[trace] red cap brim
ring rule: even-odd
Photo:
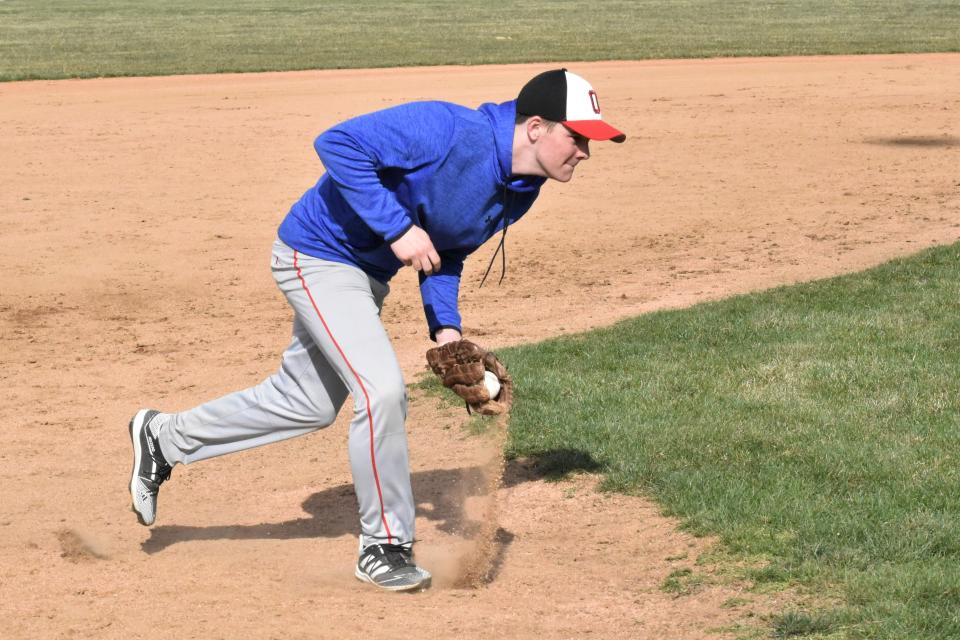
[[[601,120],[579,120],[577,121],[564,121],[562,124],[577,133],[591,140],[610,140],[617,143],[622,143],[626,138],[625,134]]]

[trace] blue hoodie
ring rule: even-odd
[[[327,172],[295,203],[279,227],[279,238],[294,249],[315,257],[356,266],[384,284],[403,266],[388,246],[415,224],[427,233],[441,258],[441,269],[430,276],[420,275],[420,289],[431,338],[442,326],[462,330],[457,298],[464,259],[505,226],[518,220],[533,204],[545,179],[531,176],[512,176],[512,150],[517,102],[485,103],[475,110],[454,104],[434,101],[409,103],[347,120],[321,134],[313,144]]]

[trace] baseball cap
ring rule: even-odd
[[[517,101],[517,112],[522,115],[529,116],[537,115],[548,120],[559,122],[578,134],[593,140],[611,140],[618,143],[625,141],[625,134],[603,121],[598,98],[594,89],[585,79],[563,68],[544,72],[534,77],[521,89]]]

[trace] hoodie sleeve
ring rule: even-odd
[[[435,340],[436,332],[442,328],[454,328],[462,333],[462,325],[461,318],[458,308],[458,297],[461,276],[465,255],[452,252],[442,252],[441,257],[441,269],[429,276],[420,275],[420,288],[425,314],[429,328],[431,340]]]
[[[414,218],[400,203],[393,192],[382,183],[379,172],[390,169],[414,170],[443,158],[454,130],[454,116],[444,105],[434,102],[419,102],[406,104],[350,119],[326,131],[315,140],[314,147],[327,172],[348,204],[367,225],[388,243],[404,234],[414,223]]]

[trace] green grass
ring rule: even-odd
[[[671,572],[661,584],[661,591],[677,596],[688,596],[700,590],[707,581],[706,577],[701,573],[695,573],[691,568],[681,568]]]
[[[773,620],[773,630],[771,634],[773,638],[793,638],[828,633],[838,625],[838,621],[834,619],[829,615],[819,615],[815,616],[802,612],[791,611],[784,614],[775,616]]]
[[[379,0],[332,0],[320,3],[303,0],[210,0],[149,2],[145,0],[0,0],[0,80],[304,69],[588,60],[839,53],[960,51],[960,4],[954,0],[821,0],[760,2],[739,0],[611,0],[588,3],[567,0],[508,2],[417,0],[390,3]]]
[[[783,615],[774,630],[783,637],[840,628],[851,638],[960,638],[960,244],[933,250],[862,273],[740,297],[683,310],[650,314],[599,331],[501,352],[519,384],[512,417],[509,455],[540,457],[563,451],[565,460],[592,460],[605,475],[605,489],[649,494],[694,533],[718,535],[726,552],[754,567],[746,574],[761,587],[795,586],[843,603],[835,610]]]

